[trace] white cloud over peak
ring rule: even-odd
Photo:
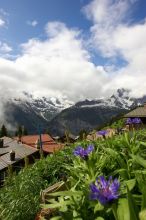
[[[90,29],[91,36],[90,41],[94,49],[104,57],[111,59],[123,59],[128,64],[123,67],[119,66],[119,70],[112,73],[112,80],[107,84],[107,88],[118,88],[125,87],[131,89],[135,95],[139,96],[146,93],[146,80],[146,73],[145,75],[146,65],[145,59],[146,51],[146,46],[145,42],[146,34],[146,22],[141,22],[133,24],[126,21],[131,21],[132,9],[133,4],[137,1],[123,0],[116,0],[118,1],[110,0],[93,0],[92,2],[83,8],[83,12],[86,14],[87,18],[92,20],[93,24]]]
[[[47,24],[46,29],[45,29],[49,37],[44,41],[37,39],[30,39],[29,41],[22,45],[22,49],[23,53],[14,61],[10,61],[6,59],[0,59],[0,74],[1,88],[3,92],[6,88],[10,88],[9,90],[13,96],[17,90],[27,91],[37,93],[38,95],[57,96],[61,94],[71,100],[76,101],[87,98],[91,98],[100,97],[102,90],[103,84],[108,82],[108,76],[106,72],[103,67],[99,67],[94,65],[90,60],[90,55],[88,51],[83,47],[83,43],[82,39],[78,30],[69,29],[65,24],[58,22],[52,22]]]
[[[0,92],[8,91],[11,95],[15,96],[17,92],[22,91],[32,92],[38,95],[51,96],[67,96],[68,100],[75,101],[88,98],[96,98],[108,96],[115,90],[122,87],[132,89],[134,95],[139,96],[146,93],[146,73],[145,75],[146,65],[145,59],[146,51],[146,46],[145,42],[146,34],[146,22],[142,22],[133,24],[127,21],[128,16],[132,13],[131,8],[135,1],[127,0],[93,0],[87,6],[83,8],[83,10],[87,17],[92,20],[93,23],[90,29],[90,44],[99,55],[110,59],[123,59],[127,63],[123,67],[119,65],[118,67],[113,65],[107,66],[95,65],[92,60],[91,50],[89,51],[85,44],[86,43],[82,37],[82,31],[74,28],[68,28],[66,24],[58,21],[50,22],[45,26],[46,39],[44,40],[34,38],[29,40],[21,45],[22,52],[15,60],[11,60],[0,58],[0,81],[1,83]],[[12,50],[5,45],[5,50]],[[2,46],[1,42],[0,49]]]

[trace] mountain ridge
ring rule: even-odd
[[[109,98],[103,99],[89,100],[87,99],[83,101],[78,102],[74,105],[69,108],[64,110],[61,112],[54,118],[49,122],[48,128],[50,132],[54,135],[58,135],[56,134],[63,135],[66,129],[67,130],[74,134],[78,134],[81,130],[85,130],[89,131],[93,129],[98,128],[107,123],[114,117],[117,117],[118,115],[126,113],[131,109],[142,104],[146,101],[146,95],[141,98],[136,98],[130,97],[130,91],[125,89],[119,89],[119,90]]]
[[[118,89],[114,94],[107,98],[93,99],[88,99],[80,101],[74,103],[70,101],[63,97],[58,98],[50,97],[52,98],[42,97],[35,97],[28,93],[24,92],[22,98],[12,97],[5,101],[5,105],[4,112],[6,125],[10,123],[11,127],[15,127],[19,124],[23,125],[28,129],[29,133],[37,132],[37,126],[40,125],[46,129],[48,128],[49,132],[53,135],[60,135],[64,134],[65,130],[70,130],[70,132],[74,134],[78,134],[80,130],[84,129],[88,131],[96,127],[99,127],[103,124],[109,122],[111,118],[115,117],[119,114],[124,113],[137,106],[143,104],[146,100],[146,96],[139,98],[135,98],[130,96],[130,91],[125,89]]]

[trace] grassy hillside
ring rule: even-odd
[[[65,191],[52,194],[53,198],[45,205],[45,208],[55,208],[55,209],[52,215],[56,219],[62,219],[66,220],[71,219],[94,220],[92,219],[101,220],[142,220],[146,219],[145,215],[146,209],[146,130],[139,130],[115,136],[111,138],[99,140],[92,142],[83,141],[67,147],[65,150],[61,151],[50,157],[48,157],[37,162],[31,167],[26,168],[19,173],[18,175],[8,179],[6,185],[0,191],[0,219],[5,220],[22,220],[24,219],[33,220],[40,208],[40,191],[60,180],[62,173],[66,175],[67,178]]]

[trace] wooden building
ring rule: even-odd
[[[62,143],[68,144],[76,142],[79,138],[79,136],[76,136],[70,133],[69,134],[61,136],[62,137],[56,136],[58,137],[53,137],[54,139],[55,140]]]
[[[36,148],[34,148],[25,144],[19,143],[18,142],[18,141],[12,138],[6,137],[4,137],[0,139],[0,183],[1,185],[3,180],[4,180],[6,173],[7,170],[10,165],[13,167],[13,170],[17,171],[21,169],[24,165],[24,160],[26,157],[30,159],[29,160],[30,162],[34,162],[34,158],[39,158],[39,150]]]
[[[124,118],[132,118],[130,119],[135,118],[140,118],[142,122],[143,125],[146,125],[146,103],[143,104],[145,105],[136,108],[125,115],[124,114]]]

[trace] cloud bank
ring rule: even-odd
[[[14,95],[18,91],[22,90],[27,91],[41,95],[54,96],[58,96],[61,94],[68,97],[71,100],[75,101],[81,99],[95,97],[101,95],[100,93],[103,83],[107,83],[108,78],[107,74],[102,66],[95,66],[90,60],[90,55],[88,51],[84,48],[80,32],[81,31],[67,28],[65,24],[60,22],[51,22],[46,25],[45,30],[48,36],[46,40],[42,41],[38,39],[31,39],[26,43],[21,45],[22,49],[22,55],[13,61],[2,58],[0,60],[0,70],[1,92],[7,89],[10,93]]]
[[[88,41],[89,48],[84,40],[82,31],[74,28],[69,28],[63,23],[58,21],[50,22],[45,26],[46,39],[42,40],[38,38],[30,39],[21,45],[21,54],[15,60],[11,60],[0,57],[0,93],[3,94],[6,90],[8,95],[18,96],[20,91],[27,91],[35,94],[39,96],[65,96],[72,101],[76,101],[87,98],[96,98],[108,96],[115,90],[122,87],[132,89],[133,95],[140,96],[146,93],[146,76],[145,72],[146,68],[145,56],[146,52],[146,46],[145,42],[146,32],[146,22],[136,23],[127,22],[131,15],[130,11],[135,1],[125,0],[94,0],[82,9],[87,18],[92,21],[92,25],[89,31],[90,35]],[[92,60],[93,56],[91,48],[102,57],[112,60],[113,64],[110,66],[94,64]],[[114,64],[114,60],[121,58],[126,64],[123,66],[119,65],[118,67]]]
[[[146,73],[145,75],[146,65],[145,59],[146,51],[146,46],[145,42],[146,34],[146,20],[142,21],[139,23],[126,22],[131,21],[132,7],[136,1],[120,0],[116,1],[110,0],[93,0],[90,4],[83,8],[83,12],[86,14],[87,18],[92,20],[93,24],[91,28],[90,27],[91,37],[90,42],[95,49],[103,55],[101,56],[111,59],[117,59],[122,58],[127,64],[123,67],[119,66],[118,70],[112,73],[112,77],[111,81],[107,84],[107,88],[119,88],[124,87],[132,90],[133,95],[140,96],[146,93]]]

